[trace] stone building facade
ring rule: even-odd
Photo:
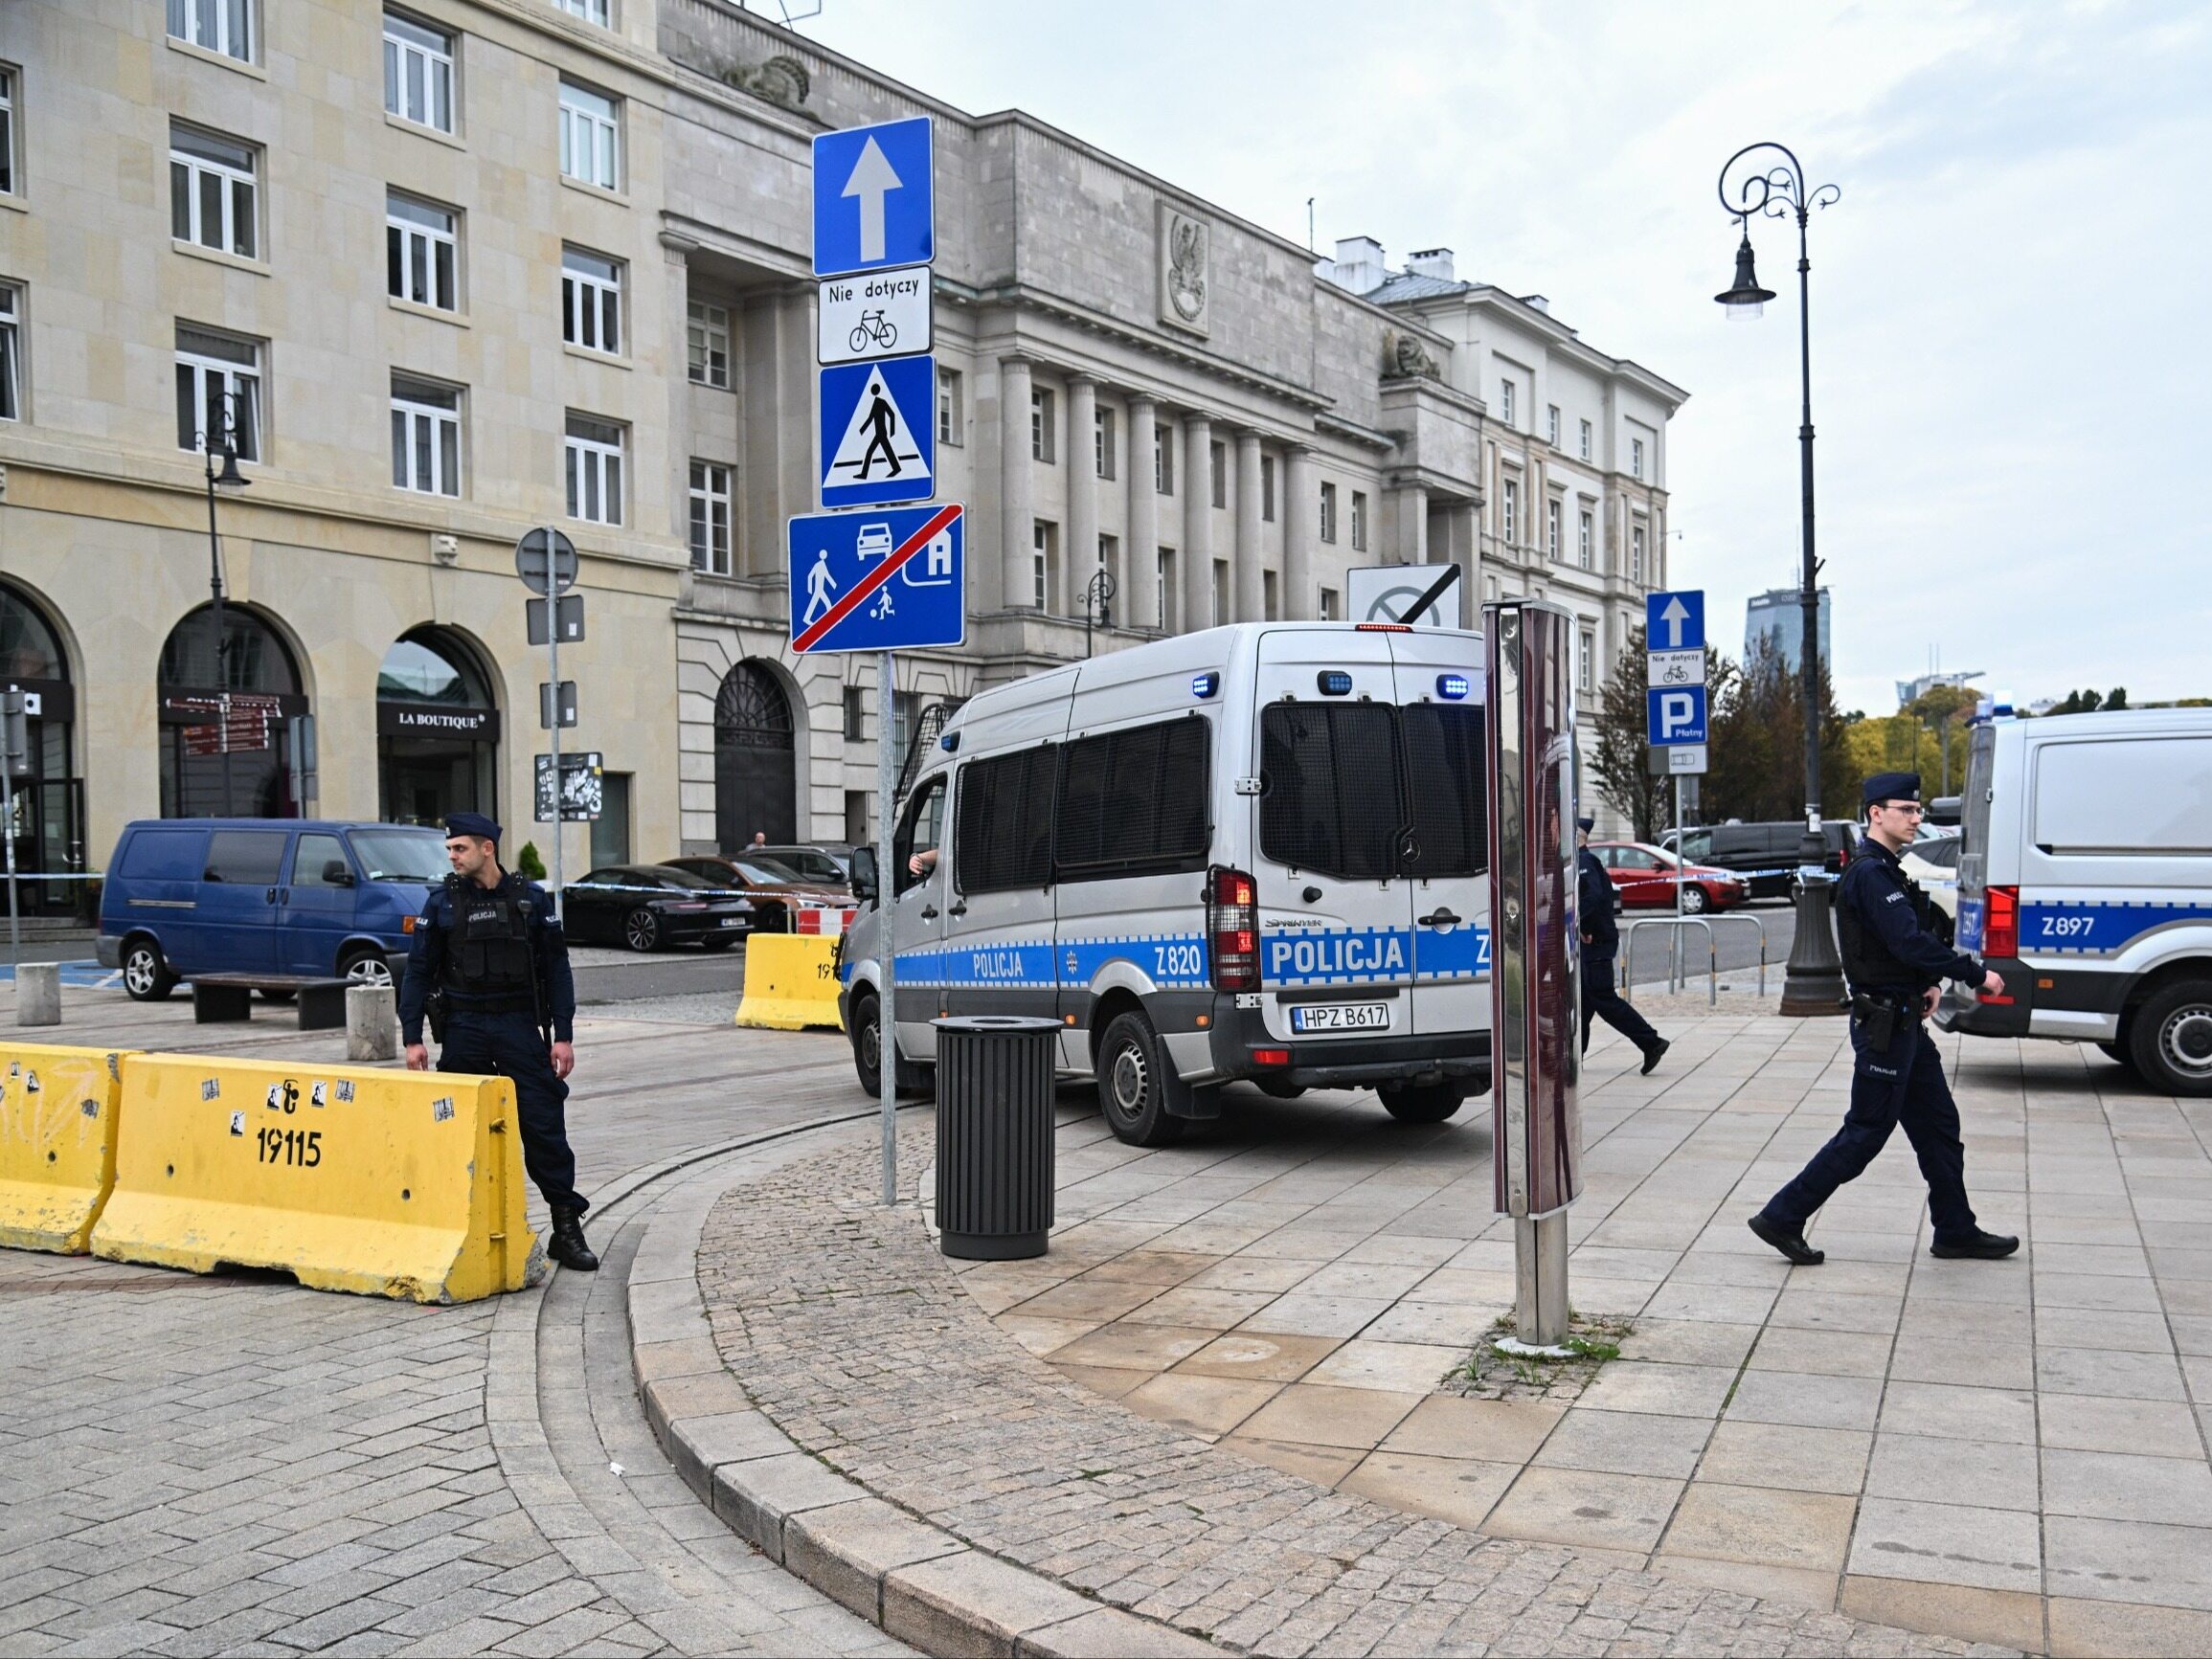
[[[527,820],[544,655],[528,647],[512,545],[530,527],[557,525],[580,549],[588,638],[563,654],[582,715],[562,745],[601,752],[610,777],[607,817],[567,831],[568,866],[771,839],[863,834],[878,740],[871,661],[794,658],[784,646],[784,521],[816,503],[809,141],[820,130],[923,113],[936,119],[939,497],[969,504],[969,642],[900,659],[900,732],[925,705],[1080,656],[1221,620],[1343,616],[1353,566],[1460,560],[1475,598],[1537,591],[1576,610],[1595,677],[1665,567],[1665,426],[1682,392],[1583,343],[1537,300],[1457,280],[1444,252],[1389,270],[1373,242],[1343,242],[1329,260],[1017,111],[972,118],[716,0],[13,0],[0,25],[0,672],[41,695],[37,774],[17,816],[18,854],[45,867],[96,868],[129,818],[222,810],[430,819],[460,805]],[[229,415],[244,488],[209,491],[199,443]],[[206,601],[217,544],[228,621],[219,650]],[[1084,617],[1099,571],[1111,579],[1110,619]]]

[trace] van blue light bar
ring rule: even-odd
[[[1220,673],[1211,671],[1193,674],[1190,684],[1192,695],[1200,699],[1210,699],[1218,692],[1220,685]]]
[[[1341,670],[1321,670],[1317,677],[1318,688],[1323,696],[1348,696],[1353,688],[1353,679],[1350,672]]]
[[[960,739],[960,733],[957,731],[948,731],[941,735],[939,740],[940,748],[947,752],[957,751]]]
[[[1444,699],[1456,701],[1466,699],[1470,690],[1470,682],[1466,676],[1456,673],[1439,674],[1436,684],[1438,695]]]

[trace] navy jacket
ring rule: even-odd
[[[410,1045],[421,1042],[425,1002],[430,991],[441,982],[453,916],[451,897],[442,884],[432,889],[412,933],[410,955],[397,1004],[404,1041]],[[508,871],[502,883],[531,902],[530,936],[548,1003],[555,1042],[572,1042],[576,1002],[574,984],[563,930],[542,887]],[[452,1005],[465,1010],[466,998],[454,996]]]
[[[1595,854],[1586,847],[1578,850],[1577,863],[1579,927],[1583,935],[1582,952],[1587,956],[1613,956],[1618,950],[1618,930],[1614,915],[1615,888],[1610,875]]]
[[[1838,931],[1845,973],[1854,992],[1917,995],[1943,979],[1979,981],[1985,971],[1977,960],[1948,946],[1927,926],[1921,911],[1927,901],[1918,900],[1896,854],[1870,836],[1864,839],[1841,876],[1837,890]]]

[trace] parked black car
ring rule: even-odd
[[[1787,896],[1793,887],[1804,825],[1796,820],[1705,825],[1682,832],[1682,855],[1691,862],[1729,870],[1745,877],[1751,898]],[[1824,868],[1838,875],[1859,849],[1859,827],[1849,820],[1828,819],[1823,825],[1826,847]],[[1676,850],[1677,834],[1669,831],[1660,843],[1669,850]]]
[[[639,952],[650,952],[670,944],[694,941],[710,952],[726,949],[749,930],[753,908],[743,894],[689,872],[654,864],[629,864],[598,868],[562,889],[561,909],[566,931],[571,941],[618,943]]]

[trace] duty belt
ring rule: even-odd
[[[447,994],[450,1007],[456,1013],[482,1015],[519,1013],[535,1015],[535,999],[528,993],[473,996],[468,993],[449,990]]]

